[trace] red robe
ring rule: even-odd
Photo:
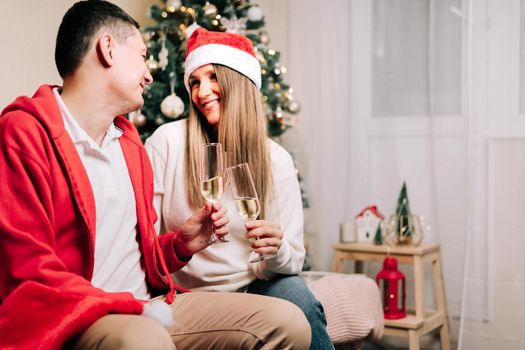
[[[107,293],[89,283],[93,274],[96,218],[95,203],[88,176],[73,143],[65,129],[62,116],[50,86],[41,86],[32,98],[20,97],[4,109],[0,117],[0,330],[0,349],[59,349],[68,339],[83,332],[99,318],[109,313],[138,314],[142,313],[144,301],[136,300],[131,293]],[[173,246],[177,232],[157,237],[153,224],[156,219],[153,203],[153,175],[148,158],[136,129],[125,117],[117,116],[113,123],[125,133],[119,138],[135,194],[137,217],[137,238],[141,251],[141,262],[146,274],[146,281],[152,295],[167,293],[171,298],[176,290],[186,291],[172,283],[169,273],[181,268],[187,263],[177,259]]]

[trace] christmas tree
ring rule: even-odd
[[[414,232],[414,225],[410,209],[407,190],[405,181],[400,192],[400,193],[397,205],[396,214],[396,233],[398,237],[398,244],[412,244],[412,236]]]
[[[277,137],[296,122],[294,116],[299,110],[301,105],[294,99],[292,88],[282,80],[287,69],[281,65],[279,52],[268,47],[269,37],[264,28],[264,15],[261,8],[247,0],[212,0],[208,1],[190,0],[162,0],[157,4],[150,5],[147,14],[156,24],[143,28],[143,36],[148,48],[147,64],[154,78],[153,84],[147,87],[144,92],[145,103],[141,110],[131,113],[129,117],[137,127],[142,138],[146,139],[157,127],[167,122],[187,117],[189,108],[189,97],[183,82],[184,69],[183,65],[187,39],[196,27],[201,26],[209,30],[235,32],[246,36],[253,42],[255,54],[261,64],[262,78],[261,90],[265,104],[270,136]]]

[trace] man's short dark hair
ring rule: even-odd
[[[55,53],[55,61],[59,74],[63,78],[76,70],[90,47],[93,37],[102,28],[106,27],[115,38],[120,41],[124,41],[128,36],[132,35],[132,27],[139,29],[139,24],[129,15],[119,7],[109,2],[100,0],[88,0],[75,3],[66,13],[63,18],[59,28],[56,40]]]

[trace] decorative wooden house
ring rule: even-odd
[[[357,231],[357,242],[362,243],[373,243],[376,232],[384,217],[378,210],[376,205],[371,205],[371,206],[364,208],[360,213],[356,215],[355,220]]]

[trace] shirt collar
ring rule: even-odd
[[[63,118],[65,127],[74,144],[84,143],[90,146],[90,148],[99,149],[103,147],[113,140],[119,138],[124,132],[112,122],[108,128],[100,148],[98,145],[81,127],[73,117],[61,97],[59,92],[59,88],[55,87],[53,93],[57,102]]]

